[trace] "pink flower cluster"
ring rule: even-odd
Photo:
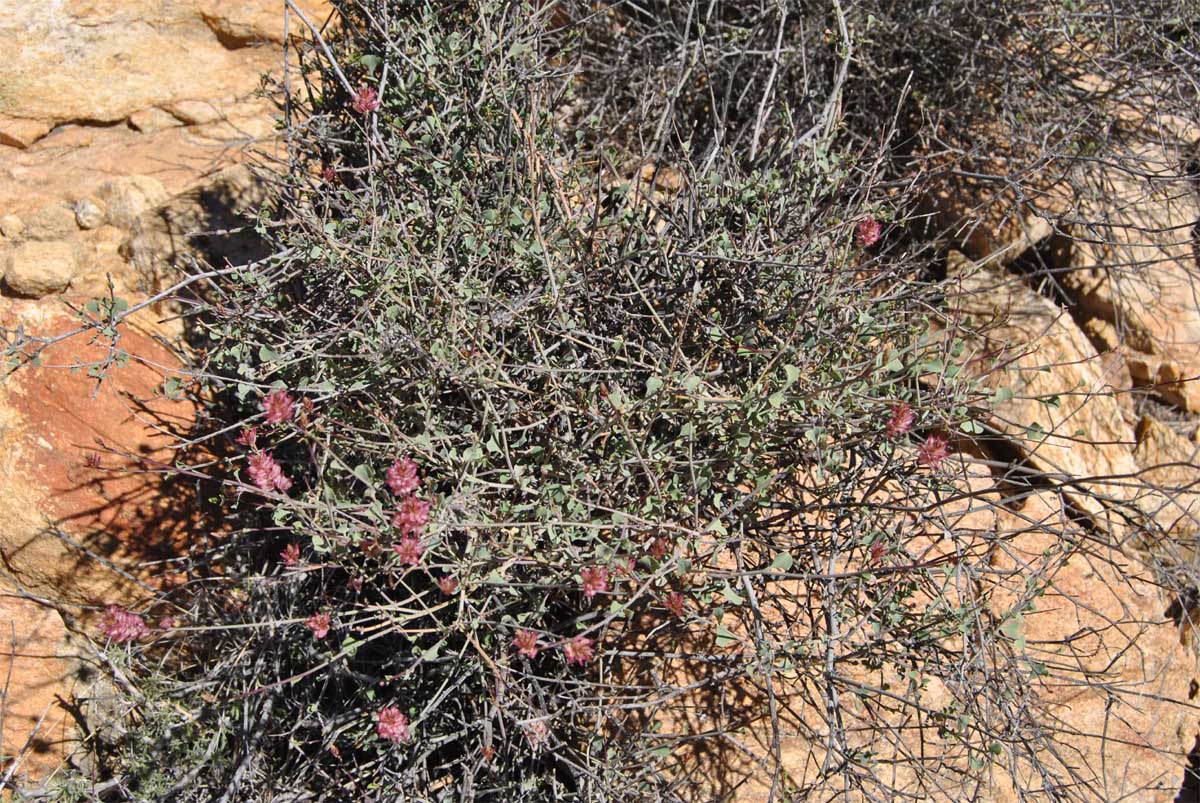
[[[910,430],[915,422],[916,416],[909,404],[900,401],[891,408],[891,415],[885,429],[886,434],[890,439],[906,433]]]
[[[261,405],[266,423],[270,425],[277,425],[291,420],[295,414],[295,402],[288,390],[276,389],[267,394],[262,400]]]
[[[386,473],[386,482],[393,493],[400,499],[414,494],[420,487],[417,464],[407,456],[395,460]]]
[[[569,663],[583,665],[591,661],[594,657],[594,641],[582,635],[578,635],[564,642],[562,649]]]
[[[918,464],[934,470],[938,469],[943,461],[949,456],[948,442],[945,437],[937,434],[930,434],[918,448],[917,453],[917,460]]]
[[[399,499],[399,504],[392,518],[392,524],[400,530],[401,540],[392,547],[404,565],[418,565],[425,548],[420,539],[421,534],[429,519],[430,503],[413,495],[420,487],[421,483],[418,473],[418,465],[407,456],[395,460],[388,470],[386,476],[386,482],[389,488]]]
[[[519,654],[529,659],[533,659],[538,655],[540,646],[537,633],[530,629],[522,629],[518,630],[513,639],[513,645]]]
[[[325,638],[329,633],[331,626],[331,615],[326,612],[314,614],[307,619],[305,623],[313,633],[314,638],[319,640]]]
[[[284,473],[281,466],[275,460],[272,455],[266,452],[257,451],[249,455],[247,462],[247,473],[254,484],[262,491],[269,492],[276,490],[280,492],[286,492],[291,488],[292,482]]]
[[[597,594],[607,591],[609,586],[609,574],[607,569],[603,567],[592,567],[581,570],[581,587],[586,598],[590,600]]]
[[[127,643],[135,641],[149,633],[149,629],[141,616],[122,609],[115,605],[109,605],[100,621],[99,628],[100,633],[112,641],[118,643]]]
[[[404,537],[398,543],[393,545],[392,549],[398,556],[402,564],[407,565],[415,566],[419,564],[424,551],[424,547],[419,538],[413,537]]]
[[[411,735],[407,716],[396,706],[390,706],[378,711],[376,730],[379,737],[396,743],[407,742],[411,740]]]
[[[882,237],[882,226],[873,216],[869,216],[858,224],[855,231],[855,238],[859,245],[864,248],[869,248],[876,244]]]
[[[374,88],[373,87],[360,87],[352,96],[352,108],[360,114],[366,114],[373,111],[377,111],[381,105],[379,94]]]
[[[400,528],[402,535],[407,536],[418,535],[423,529],[428,520],[430,504],[415,497],[407,497],[400,504],[392,519],[393,525]]]

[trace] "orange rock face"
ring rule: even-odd
[[[14,595],[6,600],[15,627],[16,649],[5,650],[12,673],[2,747],[7,755],[23,754],[21,771],[36,776],[55,767],[72,740],[62,701],[68,701],[80,658],[66,649],[64,621],[86,629],[98,607],[108,603],[133,604],[172,578],[144,564],[178,554],[195,525],[194,495],[185,479],[162,473],[180,457],[172,447],[189,428],[195,412],[194,404],[180,395],[167,396],[166,383],[182,367],[177,357],[147,330],[131,325],[123,329],[116,347],[130,356],[126,362],[105,366],[103,381],[88,375],[88,366],[102,365],[113,356],[110,343],[87,332],[49,347],[42,355],[43,367],[21,369],[0,386],[0,452],[3,463],[0,497],[0,550],[5,558],[5,581]],[[20,323],[32,335],[51,336],[75,330],[80,320],[36,302],[11,301],[2,319],[8,329]],[[53,602],[59,609],[37,605],[31,598]],[[5,632],[3,642],[11,642],[14,634]]]

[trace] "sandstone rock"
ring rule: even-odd
[[[64,703],[69,703],[75,683],[77,660],[68,647],[67,633],[60,615],[53,608],[16,595],[0,594],[0,620],[5,624],[0,639],[0,677],[6,678],[4,727],[0,737],[0,750],[16,762],[14,777],[20,779],[43,777],[61,765],[77,742],[73,720]]]
[[[25,225],[21,218],[16,215],[8,214],[0,218],[0,232],[7,238],[14,239],[19,237],[25,232]]]
[[[182,100],[166,104],[163,109],[176,119],[186,125],[206,124],[220,119],[223,115],[223,111],[211,102],[200,100]]]
[[[26,225],[25,236],[30,239],[39,240],[58,240],[73,234],[77,227],[74,211],[67,204],[60,202],[55,202],[42,207],[26,219]]]
[[[134,175],[107,182],[100,187],[97,193],[99,199],[107,206],[107,221],[113,225],[127,229],[131,228],[142,214],[165,203],[169,196],[162,184],[155,178],[143,175]]]
[[[1154,573],[1110,544],[1099,543],[1072,523],[1055,493],[1037,493],[1026,499],[1017,511],[1003,511],[997,533],[1005,534],[990,562],[997,589],[988,595],[996,615],[1011,622],[1020,663],[1053,668],[1036,682],[1030,705],[1058,718],[1068,730],[1061,738],[1073,757],[1067,761],[1087,774],[1079,779],[1096,791],[1096,799],[1172,800],[1179,787],[1186,756],[1199,729],[1189,698],[1196,675],[1196,653],[1180,644],[1179,631],[1165,613],[1168,603],[1159,590]],[[1019,800],[1018,791],[1037,783],[1038,771],[1026,765],[1018,768],[1013,789],[998,799]],[[1046,756],[1052,767],[1056,759]]]
[[[47,134],[53,127],[53,123],[42,120],[31,120],[12,117],[0,113],[0,145],[19,148],[29,147]]]
[[[1056,238],[1055,263],[1068,270],[1060,279],[1085,313],[1110,322],[1131,354],[1127,362],[1135,380],[1154,387],[1157,394],[1191,412],[1200,409],[1200,356],[1200,269],[1193,243],[1193,228],[1200,220],[1200,204],[1187,180],[1180,175],[1181,155],[1158,144],[1135,144],[1111,159],[1094,162],[1086,176],[1086,189],[1070,238]]]
[[[1142,418],[1137,430],[1137,444],[1133,455],[1143,470],[1142,479],[1154,485],[1157,490],[1158,509],[1154,511],[1155,517],[1163,526],[1170,537],[1158,547],[1173,566],[1197,566],[1198,536],[1200,532],[1200,446],[1177,432],[1165,423],[1147,416]]]
[[[83,198],[76,202],[74,206],[75,221],[80,228],[86,230],[96,229],[106,221],[106,211],[94,200],[90,198]]]
[[[36,298],[65,290],[69,285],[76,272],[78,264],[75,248],[71,243],[57,241],[49,242],[29,241],[16,246],[10,250],[7,256],[4,283],[10,291],[19,296]]]
[[[132,113],[128,119],[129,125],[137,131],[145,133],[151,133],[181,125],[181,121],[173,115],[159,108],[154,107]]]
[[[94,606],[129,603],[147,592],[142,582],[168,586],[178,578],[148,573],[143,562],[180,554],[194,525],[188,485],[145,469],[174,461],[172,432],[187,428],[195,412],[190,401],[163,397],[163,382],[181,362],[152,336],[151,316],[136,316],[123,330],[121,347],[146,361],[108,366],[103,384],[84,373],[49,367],[21,369],[0,385],[0,550],[4,567],[0,588],[19,587],[39,597],[53,599],[75,626],[91,632]],[[3,748],[6,755],[19,755],[38,716],[48,713],[18,771],[35,781],[56,768],[73,743],[74,722],[57,700],[70,704],[81,675],[72,651],[64,646],[63,620],[53,610],[0,594],[0,677],[7,671],[3,656],[7,653],[15,674],[5,694],[8,711],[3,722]],[[11,299],[0,310],[0,325],[48,337],[74,329],[79,320],[46,303]],[[78,336],[56,343],[45,355],[47,364],[101,363],[108,354],[107,344]],[[17,659],[8,648],[10,619],[18,634]]]
[[[969,342],[963,363],[997,393],[990,422],[1019,446],[1033,466],[1065,483],[1063,490],[1079,508],[1094,516],[1104,516],[1110,502],[1131,502],[1141,493],[1134,480],[1138,467],[1132,456],[1133,432],[1115,398],[1117,391],[1111,371],[1070,316],[1016,278],[992,267],[972,267],[960,256],[952,255],[948,288],[950,312],[943,327]]]
[[[20,119],[15,123],[0,122],[7,139],[27,146],[56,125],[78,120],[118,122],[143,109],[186,98],[242,97],[255,91],[258,75],[271,69],[278,56],[268,48],[229,49],[203,20],[197,0],[165,4],[143,0],[99,0],[87,3],[40,3],[35,13],[22,13],[15,5],[0,17],[0,81],[6,88],[4,113]],[[281,16],[279,4],[262,0],[231,5],[248,7],[248,12]]]
[[[222,0],[202,0],[200,7],[203,19],[226,47],[237,48],[269,42],[283,43],[285,35],[285,18],[280,7],[274,4],[256,3],[229,3]],[[327,11],[324,4],[310,0],[302,0],[298,5],[310,22],[319,26],[324,22]],[[305,30],[301,22],[292,14],[288,34],[294,37],[300,35]]]

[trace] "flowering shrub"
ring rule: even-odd
[[[235,533],[185,590],[198,621],[220,622],[189,643],[175,694],[225,729],[212,752],[194,749],[181,776],[223,799],[279,799],[712,800],[716,761],[766,768],[780,800],[856,795],[885,801],[914,795],[895,789],[910,719],[936,721],[945,759],[908,766],[917,786],[975,794],[1001,749],[1021,752],[1027,714],[996,715],[994,702],[1030,699],[1029,672],[1015,671],[1014,640],[982,609],[969,559],[946,566],[913,546],[939,527],[937,503],[959,493],[946,432],[964,432],[988,399],[953,369],[964,344],[928,335],[945,295],[928,279],[939,251],[918,238],[908,198],[878,172],[901,156],[866,152],[900,132],[878,130],[892,121],[834,100],[842,88],[803,82],[834,80],[845,58],[846,86],[871,96],[889,83],[855,75],[864,55],[821,33],[842,30],[830,7],[796,9],[786,26],[775,3],[716,9],[703,25],[668,3],[596,14],[592,6],[365,4],[344,0],[330,48],[304,48],[305,80],[288,83],[289,161],[259,229],[273,255],[220,278],[221,305],[198,317],[224,412],[222,438],[241,428],[219,481],[241,492],[212,497]],[[777,747],[784,735],[809,744],[819,780],[788,778]],[[670,48],[625,46],[616,30],[695,38]],[[801,37],[806,61],[779,58],[783,36]],[[805,720],[780,702],[786,689],[804,699]],[[890,205],[888,236],[864,210]]]

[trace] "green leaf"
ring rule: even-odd
[[[788,385],[793,384],[799,377],[802,371],[797,366],[791,365],[785,365],[784,369]]]
[[[442,639],[427,649],[422,652],[420,656],[421,660],[428,661],[434,660],[438,657],[441,647],[445,644],[445,639]]]
[[[656,376],[651,376],[646,381],[646,394],[648,397],[654,395],[663,387],[664,383],[662,379]]]
[[[770,568],[777,571],[787,572],[794,564],[794,560],[790,553],[782,552],[776,555],[771,564]]]
[[[721,592],[723,597],[732,605],[738,606],[744,604],[745,599],[736,592],[732,588],[727,582]]]
[[[362,482],[367,485],[372,485],[372,479],[370,467],[366,464],[360,464],[353,469],[353,475]]]
[[[737,637],[723,625],[718,624],[716,631],[716,645],[721,648],[729,646],[738,642]]]
[[[1001,387],[996,389],[992,399],[992,404],[995,406],[1000,405],[1012,400],[1014,396],[1013,390],[1008,387]]]

